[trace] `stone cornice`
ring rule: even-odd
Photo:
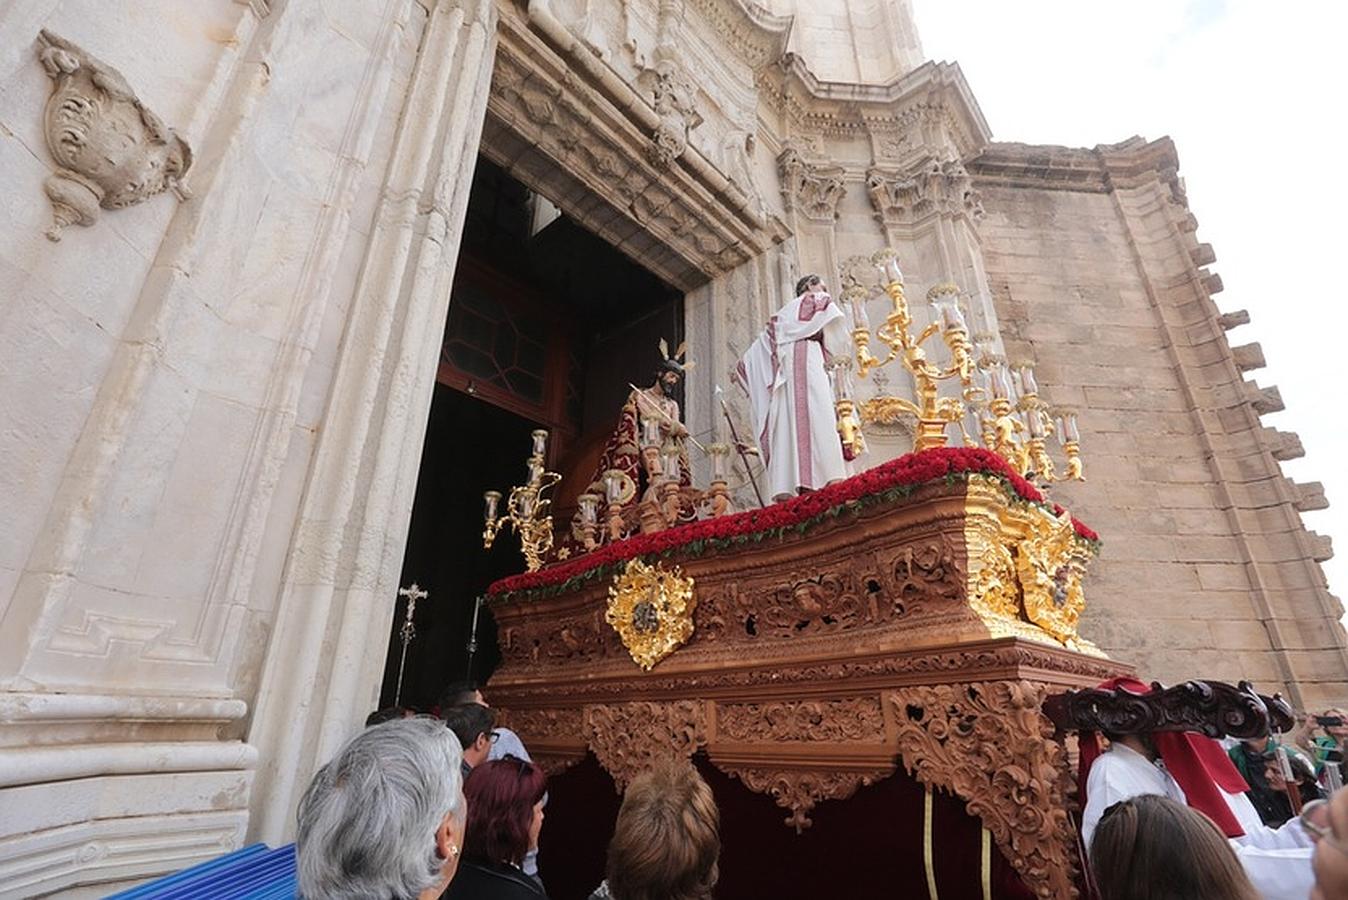
[[[930,62],[884,84],[872,85],[821,81],[798,55],[787,53],[778,66],[763,70],[758,79],[761,98],[784,114],[793,126],[808,132],[835,135],[863,134],[869,131],[906,131],[925,118],[935,118],[947,127],[948,135],[959,158],[968,158],[981,152],[990,140],[990,130],[957,63]]]
[[[756,72],[784,57],[794,20],[794,16],[777,16],[746,0],[689,0],[690,5],[700,11],[727,40],[728,46],[738,54]]]
[[[968,163],[967,168],[980,187],[999,186],[1026,187],[1094,193],[1106,193],[1114,189],[1132,187],[1151,177],[1157,177],[1170,188],[1176,202],[1185,203],[1183,187],[1178,176],[1178,159],[1174,144],[1168,136],[1151,141],[1135,136],[1119,143],[1086,148],[1016,143],[991,143],[982,154]]]

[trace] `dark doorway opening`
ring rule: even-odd
[[[425,441],[400,584],[418,583],[430,596],[417,604],[402,680],[401,704],[426,712],[434,708],[446,683],[466,678],[484,683],[499,662],[494,621],[485,607],[479,617],[476,654],[469,672],[467,648],[476,599],[493,580],[524,570],[516,534],[502,530],[490,552],[482,548],[484,490],[507,491],[524,480],[532,429],[550,430],[548,467],[564,476],[554,495],[554,530],[560,535],[568,529],[575,499],[585,488],[629,390],[628,383],[648,384],[659,362],[658,340],[665,338],[673,348],[683,339],[683,296],[485,159],[478,159]],[[392,706],[397,688],[406,600],[398,597],[381,694],[381,706]]]

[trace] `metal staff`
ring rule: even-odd
[[[740,441],[736,428],[723,395],[722,388],[718,384],[715,388],[715,394],[720,403],[724,415],[729,427],[733,441],[744,465],[750,481],[761,508],[765,508],[766,504],[761,493],[748,458],[748,454],[745,449],[746,445]]]
[[[484,597],[480,594],[475,600],[475,604],[469,640],[467,646],[467,662],[466,679],[471,682],[472,680],[472,669],[473,661],[477,648],[477,642],[476,638],[478,625],[478,620],[480,611]]]
[[[650,409],[652,409],[660,415],[666,423],[672,426],[678,425],[682,426],[674,420],[649,397],[645,393],[645,391],[629,383],[629,387],[638,394],[639,398],[647,401]],[[707,453],[707,449],[690,434],[692,433],[688,433],[684,436],[691,444],[704,453]]]
[[[402,645],[398,675],[395,691],[394,706],[400,706],[401,689],[403,682],[406,659],[409,645],[415,634],[413,618],[417,601],[428,597],[428,592],[420,588],[414,581],[410,587],[399,589],[398,594],[407,598],[408,602],[404,621],[400,629],[400,636]]]

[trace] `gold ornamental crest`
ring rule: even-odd
[[[694,631],[693,614],[696,604],[693,593],[694,579],[683,575],[677,566],[667,569],[659,564],[647,565],[639,559],[632,559],[615,579],[609,590],[606,620],[616,631],[634,661],[647,671],[688,640]]]

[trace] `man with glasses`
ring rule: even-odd
[[[442,710],[442,716],[448,728],[455,734],[463,748],[462,768],[464,777],[475,767],[488,759],[492,744],[496,736],[493,730],[494,715],[491,709],[485,706],[470,703]]]

